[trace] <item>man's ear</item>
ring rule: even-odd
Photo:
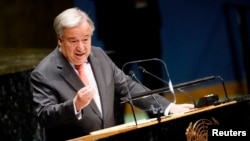
[[[58,36],[57,37],[57,41],[59,46],[61,46],[62,39]]]

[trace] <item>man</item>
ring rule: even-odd
[[[101,48],[91,46],[91,37],[95,28],[93,23],[86,13],[77,8],[71,8],[65,10],[56,17],[54,21],[54,27],[57,37],[58,46],[48,56],[43,59],[31,73],[31,83],[33,87],[33,100],[37,105],[37,115],[45,132],[45,140],[64,140],[86,135],[93,131],[113,126],[117,124],[114,114],[114,105],[115,97],[125,97],[129,94],[134,95],[145,91],[144,87],[134,81],[120,70],[105,53]],[[150,96],[134,101],[134,104],[140,108],[148,110],[151,105],[158,106],[157,102],[160,103],[164,110],[164,114],[182,112],[195,107],[191,104],[179,104],[172,103],[159,95],[155,95],[156,100]],[[82,73],[74,66],[80,66],[83,65],[87,80],[81,80],[79,75]]]

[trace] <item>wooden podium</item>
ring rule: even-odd
[[[143,120],[138,120],[136,126],[135,122],[128,123],[96,131],[92,132],[88,135],[69,140],[72,141],[82,141],[105,140],[117,141],[134,140],[141,140],[139,141],[148,140],[191,140],[189,133],[193,129],[195,124],[198,124],[198,121],[205,119],[204,121],[208,121],[212,124],[229,125],[235,124],[239,125],[243,125],[250,124],[249,120],[250,115],[249,114],[250,106],[249,102],[243,102],[232,101],[224,103],[217,105],[213,105],[201,108],[196,109],[183,113],[161,117],[160,121],[155,118],[151,119]],[[205,125],[199,125],[203,128],[209,124],[207,123],[202,123]],[[242,109],[245,109],[246,112],[242,111]],[[234,115],[237,114],[237,116]]]

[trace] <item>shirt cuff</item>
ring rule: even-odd
[[[82,116],[81,111],[77,111],[76,108],[74,100],[73,99],[74,112],[78,120],[82,119]]]
[[[170,112],[169,114],[170,110],[174,103],[170,103],[168,107],[165,109],[164,114],[166,116],[170,114]]]

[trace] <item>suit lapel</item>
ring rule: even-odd
[[[70,65],[70,67],[64,67],[61,72],[61,75],[68,83],[70,85],[76,90],[76,92],[83,87],[84,87],[84,85],[80,79],[80,77],[79,79],[76,73],[71,73],[75,71],[73,69]]]
[[[60,74],[64,80],[68,82],[69,85],[73,87],[76,91],[76,92],[84,86],[80,79],[77,75],[74,70],[70,64],[64,57],[59,50],[59,48],[55,51],[57,51],[56,54],[58,57],[56,58],[60,58],[57,61],[57,68],[59,69],[60,73]]]

